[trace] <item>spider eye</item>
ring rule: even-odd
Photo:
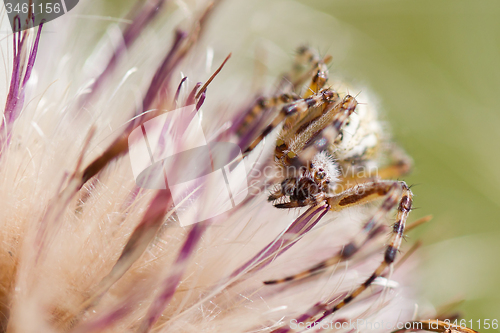
[[[326,175],[326,173],[322,170],[324,169],[320,169],[316,174],[319,179],[323,179]]]
[[[325,182],[326,184],[330,184],[330,180],[326,180]]]
[[[310,168],[314,168],[314,165],[311,161],[310,166]]]

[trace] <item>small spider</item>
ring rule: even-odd
[[[260,98],[246,114],[237,132],[240,136],[256,134],[266,115],[279,108],[279,112],[275,117],[253,141],[249,141],[245,153],[249,153],[278,126],[282,124],[276,143],[275,161],[285,176],[268,198],[278,208],[292,208],[327,204],[330,211],[339,211],[345,208],[364,204],[379,199],[384,199],[380,207],[364,225],[361,233],[345,245],[336,256],[326,260],[301,273],[281,279],[263,282],[267,284],[275,284],[307,277],[325,268],[352,257],[377,231],[391,210],[397,208],[397,219],[392,228],[391,240],[385,252],[383,261],[368,279],[340,302],[324,311],[323,318],[342,308],[366,289],[394,262],[403,237],[405,226],[412,204],[412,193],[405,182],[386,179],[396,179],[410,171],[411,160],[391,142],[377,118],[376,110],[367,105],[360,105],[352,95],[342,95],[327,86],[329,57],[321,58],[310,48],[302,47],[298,50],[295,66],[280,85],[280,94],[268,99]],[[308,90],[301,94],[296,90],[305,84]]]

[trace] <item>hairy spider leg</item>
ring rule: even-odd
[[[389,154],[391,157],[391,163],[379,169],[371,170],[366,174],[362,172],[362,175],[351,173],[343,175],[336,188],[336,193],[340,193],[345,189],[364,183],[372,182],[378,180],[384,180],[397,179],[409,173],[413,166],[413,160],[400,148],[392,144]]]
[[[279,95],[267,98],[263,97],[259,97],[246,113],[241,124],[238,128],[236,132],[238,136],[243,136],[258,125],[259,121],[258,121],[266,111],[272,108],[280,106],[301,99],[299,96],[293,93],[284,93]]]
[[[323,261],[308,269],[297,274],[280,279],[267,281],[263,283],[268,284],[276,284],[305,278],[310,276],[321,270],[330,267],[350,258],[365,244],[376,235],[384,217],[394,206],[401,194],[401,187],[398,182],[388,181],[368,183],[359,185],[327,199],[331,206],[330,210],[335,211],[339,211],[351,206],[358,205],[373,201],[383,197],[387,197],[383,204],[379,208],[375,214],[365,223],[360,234],[343,247],[336,255]]]
[[[300,143],[305,144],[311,135],[311,129],[316,129],[312,132],[318,131],[326,126],[330,122],[331,122],[338,110],[334,108],[340,99],[339,94],[334,92],[333,97],[326,103],[316,108],[321,113],[315,112],[316,116],[312,119],[304,119],[298,122],[291,128],[282,130],[276,141],[275,157],[279,160],[290,150],[300,151]],[[313,113],[308,111],[305,118],[306,118]]]
[[[305,74],[306,78],[312,77],[308,86],[304,93],[302,94],[302,98],[308,98],[322,89],[328,80],[328,68],[326,64],[331,60],[331,56],[326,56],[324,59],[316,61],[312,70]],[[309,123],[318,117],[322,115],[322,108],[311,108],[310,112],[294,115],[286,119],[283,125],[283,132],[290,131],[294,132],[293,128],[302,126],[305,123]],[[294,86],[295,88],[301,83],[297,82]]]
[[[299,168],[307,165],[310,160],[318,153],[327,150],[330,143],[334,141],[347,121],[349,117],[354,111],[358,103],[353,96],[347,95],[342,102],[334,105],[335,113],[330,123],[321,123],[320,119],[312,124],[294,141],[294,145],[288,150],[283,158],[284,164]]]
[[[322,89],[328,80],[328,68],[327,64],[331,59],[330,55],[323,59],[316,62],[315,67],[313,70],[314,75],[311,80],[310,84],[308,88],[302,97],[306,98],[317,92]]]
[[[319,85],[325,76],[324,69],[319,63],[321,62],[316,52],[311,47],[303,46],[298,48],[294,63],[290,72],[283,75],[276,91],[275,96],[271,97],[266,97],[262,96],[258,97],[255,103],[246,111],[241,124],[238,124],[238,128],[236,132],[238,136],[243,136],[258,127],[260,120],[265,113],[272,108],[277,107],[284,103],[288,103],[292,101],[302,98],[293,92],[296,86],[301,84],[312,76],[310,87],[315,81]],[[316,74],[313,76],[314,68],[318,69]],[[293,84],[291,80],[297,81]],[[286,86],[291,84],[291,88]]]
[[[333,91],[328,89],[324,89],[310,97],[293,102],[286,105],[282,107],[279,113],[272,121],[262,132],[249,146],[245,151],[245,154],[250,152],[271,132],[285,119],[290,116],[298,113],[302,113],[307,112],[310,108],[319,106],[325,103],[330,101],[336,95]]]
[[[322,316],[318,321],[320,321],[330,315],[342,308],[358,296],[371,285],[376,278],[382,275],[386,268],[390,266],[394,262],[400,247],[404,234],[405,226],[410,210],[411,212],[413,194],[405,182],[394,182],[394,184],[400,188],[398,201],[394,195],[390,195],[386,201],[382,205],[388,214],[393,207],[397,206],[397,222],[393,225],[392,232],[391,241],[386,249],[383,262],[379,265],[369,278],[349,295],[340,302],[324,312]],[[329,199],[329,204],[332,205],[332,204]]]

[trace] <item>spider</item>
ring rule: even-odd
[[[278,113],[253,141],[249,141],[245,153],[249,153],[278,126],[282,125],[277,138],[274,159],[285,175],[268,199],[276,208],[285,209],[326,204],[330,211],[339,211],[348,207],[361,205],[380,199],[384,199],[378,209],[364,225],[361,232],[349,242],[333,257],[317,264],[306,271],[280,279],[265,281],[264,284],[274,284],[301,279],[351,257],[371,238],[376,234],[384,219],[393,209],[397,209],[397,218],[392,228],[390,243],[386,248],[383,260],[369,278],[342,300],[324,311],[323,318],[339,310],[358,296],[395,261],[404,233],[406,221],[412,206],[412,192],[405,182],[394,180],[410,171],[411,160],[403,151],[393,144],[378,121],[375,109],[358,103],[354,96],[341,94],[328,86],[328,64],[330,57],[320,58],[315,51],[307,47],[302,47],[298,50],[295,64],[291,73],[287,74],[278,87],[282,93],[270,98],[259,98],[246,114],[237,132],[240,136],[256,133],[264,118],[274,110],[279,109]],[[308,89],[300,95],[297,88],[305,84]],[[359,170],[369,170],[361,176]]]

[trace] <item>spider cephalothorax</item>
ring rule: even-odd
[[[274,204],[278,208],[288,208],[289,202],[297,202],[304,206],[307,205],[320,202],[325,199],[325,195],[331,192],[338,181],[338,167],[331,156],[326,152],[320,152],[310,161],[306,167],[296,169],[294,166],[283,167],[288,176],[278,185],[278,189],[271,194],[267,200],[274,201],[284,197],[289,200],[286,202],[281,202]]]

